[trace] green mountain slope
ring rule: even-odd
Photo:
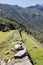
[[[6,20],[6,17],[9,21],[10,19],[10,23],[15,23],[13,24],[12,28],[13,29],[16,28],[16,27],[13,28],[13,26],[16,26],[18,27],[17,28],[21,28],[25,29],[26,32],[30,34],[34,37],[39,41],[42,43],[43,43],[43,6],[36,4],[35,6],[25,7],[25,8],[15,5],[10,5],[4,4],[0,4],[0,16],[3,16]],[[8,21],[7,22],[8,24]],[[15,25],[15,24],[16,24],[17,25]],[[11,24],[11,25],[12,25],[12,24]]]
[[[39,43],[35,41],[32,36],[28,35],[24,32],[22,32],[22,37],[23,41],[25,44],[29,54],[30,54],[31,57],[34,64],[35,65],[43,65],[43,48],[41,47],[36,43]]]

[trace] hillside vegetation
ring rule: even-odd
[[[13,21],[10,20],[2,16],[0,16],[0,31],[5,31],[17,29],[19,26],[19,24],[17,22]]]
[[[0,31],[0,60],[8,59],[12,57],[14,54],[11,50],[11,48],[12,48],[14,44],[11,44],[15,41],[13,40],[14,38],[14,34],[18,31],[15,30],[11,30],[13,31],[3,32]],[[7,52],[8,52],[10,53],[6,55]]]
[[[24,8],[17,5],[12,5],[4,4],[0,4],[0,60],[12,59],[10,60],[15,61],[14,58],[15,52],[13,52],[10,50],[14,47],[15,43],[16,42],[20,41],[24,42],[28,52],[30,55],[34,64],[35,65],[43,65],[43,47],[42,49],[43,45],[43,6],[37,4],[34,6],[26,7]],[[39,41],[41,45],[40,47],[37,41]],[[7,51],[8,53],[6,56]],[[37,40],[34,39],[35,37],[36,39]],[[20,38],[22,37],[22,39]],[[24,31],[26,32],[23,32]],[[21,34],[21,37],[20,36]]]
[[[24,32],[20,33],[22,34],[22,37],[23,41],[25,44],[29,54],[30,54],[31,57],[34,64],[35,65],[43,65],[43,48],[41,48],[33,38],[29,35],[28,35]]]
[[[43,43],[43,6],[41,5],[36,4],[35,6],[26,7],[24,8],[17,5],[7,5],[7,4],[0,4],[0,22],[2,22],[3,23],[4,22],[5,24],[4,25],[6,24],[7,26],[6,29],[3,29],[6,30],[7,29],[8,30],[8,29],[18,29],[18,28],[21,29],[21,28],[24,29],[27,33],[31,34],[32,36],[35,37],[41,44]],[[6,22],[6,23],[5,22]],[[1,27],[0,28],[1,28]]]

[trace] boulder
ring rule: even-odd
[[[24,57],[26,54],[26,50],[22,50],[18,52],[16,53],[18,54],[15,54],[14,58],[15,56],[15,59]]]
[[[22,49],[22,45],[17,44],[14,46],[15,47],[10,50],[14,51],[18,51]]]
[[[20,49],[21,47],[21,45],[17,44],[16,44],[14,48],[16,49]]]

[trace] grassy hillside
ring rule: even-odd
[[[0,45],[4,43],[5,43],[5,41],[9,40],[9,39],[12,35],[14,32],[14,31],[2,32],[0,30]]]
[[[10,29],[8,28],[12,29],[15,29],[22,28],[26,30],[26,33],[27,31],[30,35],[30,32],[32,36],[36,38],[39,42],[43,43],[43,6],[37,4],[34,6],[26,7],[24,8],[17,5],[10,5],[4,4],[0,4],[0,16],[4,17],[4,19],[3,17],[1,21],[0,19],[0,23],[2,21],[2,24],[4,20],[4,24],[6,22],[7,27],[5,28]]]
[[[24,32],[22,32],[22,38],[25,43],[27,49],[29,54],[30,54],[31,57],[33,61],[34,65],[43,65],[43,48],[41,48],[38,44],[37,46],[37,42],[29,35],[28,35]]]
[[[11,30],[13,31],[3,32],[0,31],[0,60],[11,58],[14,54],[11,50],[11,48],[12,48],[14,44],[11,43],[14,42],[13,38],[14,40],[14,33],[18,32],[15,30]],[[6,55],[6,52],[8,52],[10,53]]]
[[[0,40],[1,38],[0,43],[0,58],[1,60],[8,59],[14,57],[14,55],[15,53],[11,51],[11,49],[15,44],[15,40],[17,42],[19,38],[19,32],[16,30],[11,30],[13,31],[3,32],[0,31]],[[20,33],[22,34],[22,39],[24,42],[28,52],[30,55],[34,64],[35,65],[43,65],[43,48],[42,48],[38,45],[38,41],[37,43],[34,38],[29,35],[28,35],[24,32]],[[11,59],[12,62],[14,62],[14,59]],[[6,52],[8,52],[10,53],[6,55]]]
[[[7,30],[13,30],[19,28],[19,24],[14,20],[8,20],[10,19],[3,17],[5,16],[0,16],[0,31]]]

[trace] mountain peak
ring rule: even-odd
[[[16,7],[18,7],[18,5],[13,5]]]
[[[36,3],[35,7],[39,7],[41,5],[37,4]]]

